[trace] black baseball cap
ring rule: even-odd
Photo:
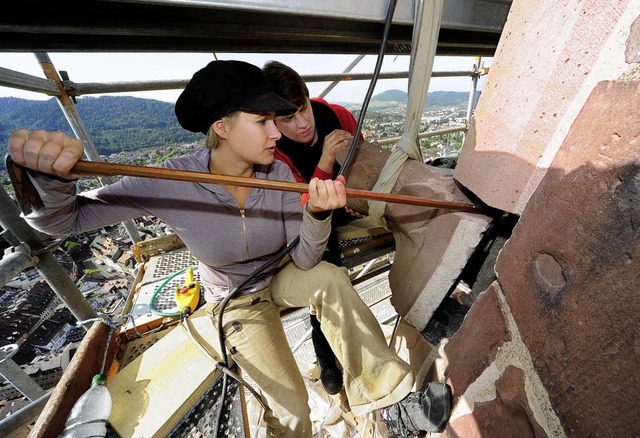
[[[205,67],[195,73],[177,100],[175,107],[175,113],[181,126],[189,131],[206,133],[212,124],[226,115],[236,110],[248,112],[269,112],[274,111],[278,115],[287,115],[296,112],[297,108],[286,100],[275,94],[270,83],[260,68],[251,64],[241,61],[212,61]]]

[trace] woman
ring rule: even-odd
[[[430,385],[425,391],[409,394],[414,380],[409,366],[387,347],[378,323],[351,285],[345,270],[320,260],[330,231],[331,211],[347,204],[344,178],[322,181],[315,179],[309,183],[309,201],[303,209],[296,193],[220,185],[125,177],[117,183],[77,196],[71,168],[82,156],[82,143],[59,132],[18,130],[9,138],[9,150],[15,162],[31,169],[30,177],[39,189],[46,207],[27,218],[34,227],[50,234],[69,234],[97,228],[133,217],[153,215],[167,223],[181,238],[197,258],[209,314],[216,320],[220,301],[267,259],[300,235],[300,243],[291,251],[289,259],[254,279],[226,306],[223,324],[227,348],[234,360],[259,386],[268,405],[265,417],[270,437],[310,437],[312,432],[306,389],[284,335],[278,311],[285,307],[310,307],[320,321],[322,329],[344,368],[346,392],[354,414],[359,415],[381,407],[390,427],[406,433],[442,429],[449,417],[449,389],[445,384]],[[168,160],[162,166],[177,169],[268,179],[295,181],[286,164],[274,160],[275,143],[281,136],[274,123],[275,116],[292,113],[297,109],[274,94],[265,76],[258,67],[239,61],[214,61],[194,75],[177,101],[175,109],[178,120],[185,129],[205,133],[207,147],[188,155]]]

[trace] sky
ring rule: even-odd
[[[213,54],[201,53],[48,53],[57,71],[66,70],[73,82],[108,82],[187,79],[213,59]],[[301,74],[342,73],[357,55],[277,54],[252,54],[222,53],[217,55],[218,59],[234,59],[246,61],[261,67],[268,61],[274,59],[292,67]],[[40,77],[45,77],[33,53],[0,53],[0,67]],[[364,99],[369,85],[369,80],[341,82],[325,98],[330,101],[359,103]],[[436,57],[433,71],[470,71],[477,60],[473,57]],[[430,91],[471,91],[471,77],[431,78]],[[109,93],[115,95],[123,94],[171,102],[175,101],[182,90],[161,90],[130,93]],[[409,71],[409,56],[386,55],[382,67],[383,72]],[[50,99],[47,95],[0,86],[0,97],[15,97],[37,100]],[[378,80],[373,96],[390,89],[407,90],[407,79]],[[353,73],[372,73],[376,63],[376,55],[368,55],[353,69]],[[330,83],[308,83],[310,94],[317,97]],[[492,58],[483,58],[483,66],[489,66]],[[486,77],[482,77],[477,84],[480,91]]]

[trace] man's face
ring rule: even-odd
[[[295,142],[306,144],[314,144],[317,140],[317,134],[315,126],[315,122],[310,102],[307,98],[305,105],[299,107],[295,114],[275,117],[276,125],[283,135]]]

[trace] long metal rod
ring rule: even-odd
[[[439,135],[449,134],[457,132],[466,132],[469,126],[465,126],[450,128],[439,130],[433,131],[429,131],[418,134],[418,139],[431,137]],[[399,137],[394,137],[376,140],[374,141],[380,145],[385,145],[397,143],[401,137],[397,136]]]
[[[49,57],[46,53],[37,52],[35,55],[46,77],[57,85],[61,93],[57,97],[59,105],[74,133],[83,143],[85,153],[90,160],[95,161],[101,161],[100,157],[91,138],[70,97],[63,86],[62,82]],[[133,243],[141,242],[141,239],[134,222],[130,219],[122,223]],[[103,181],[103,184],[108,184],[113,182],[113,180],[108,179]]]
[[[52,81],[31,75],[12,70],[6,68],[0,67],[0,86],[9,87],[51,95],[59,95],[59,90]]]
[[[308,192],[309,185],[304,183],[294,183],[286,181],[257,179],[255,178],[241,177],[163,168],[138,166],[124,164],[80,161],[72,168],[71,173],[78,175],[109,176],[119,175],[204,183],[229,185],[243,187],[248,187],[304,193]],[[472,212],[478,212],[483,211],[481,207],[473,204],[438,201],[408,196],[374,192],[347,188],[346,192],[348,197],[383,201],[388,202]]]
[[[135,92],[161,90],[184,89],[189,79],[177,79],[175,80],[140,81],[128,81],[105,83],[97,83],[91,82],[81,83],[70,80],[60,81],[63,89],[70,96],[75,96],[124,92]],[[61,92],[53,78],[45,79],[35,76],[0,67],[0,86],[4,86],[56,96],[60,96]],[[301,75],[305,82],[332,82],[346,80],[351,81],[368,80],[372,78],[373,73],[352,73],[344,72],[335,74],[313,74]],[[477,73],[473,71],[444,71],[442,72],[433,72],[431,77],[452,77],[473,76]],[[380,72],[378,79],[397,79],[408,78],[409,71],[401,71],[399,72]]]
[[[364,60],[365,55],[359,55],[347,66],[343,72],[344,73],[349,73],[363,58]],[[340,79],[336,80],[335,80],[321,92],[318,96],[318,97],[323,98],[336,86],[340,83]]]
[[[46,405],[47,402],[51,396],[51,392],[47,392],[39,398],[8,416],[0,420],[0,436],[5,437],[11,437],[12,434],[25,427],[38,417]]]
[[[0,226],[6,230],[10,230],[18,241],[26,243],[33,253],[37,255],[38,260],[36,267],[42,276],[52,288],[56,294],[69,309],[78,321],[82,321],[96,318],[97,314],[83,295],[69,275],[59,264],[39,236],[25,221],[11,198],[4,188],[0,186]],[[88,324],[85,328],[91,327]]]
[[[474,70],[478,73],[472,77],[472,82],[470,91],[469,96],[466,117],[466,122],[467,126],[471,126],[471,119],[475,105],[476,101],[475,97],[477,88],[478,79],[480,75],[481,67],[481,57],[476,57],[476,63],[474,66]],[[466,132],[463,136],[463,145],[466,138]]]
[[[0,347],[0,375],[9,382],[21,393],[31,401],[35,401],[46,393],[25,371],[11,359],[18,350],[18,344],[11,344]]]

